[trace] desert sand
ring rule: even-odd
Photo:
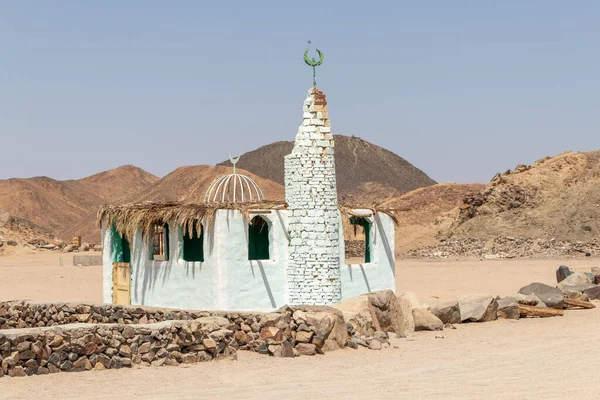
[[[600,374],[594,368],[600,352],[596,342],[600,328],[600,309],[582,311],[567,311],[564,317],[458,325],[456,330],[446,330],[442,333],[418,332],[405,339],[392,339],[392,348],[380,351],[345,349],[321,356],[290,359],[276,359],[240,351],[238,362],[224,361],[185,366],[157,368],[139,367],[133,369],[0,379],[0,399],[76,399],[83,398],[116,399],[131,398],[162,399],[166,398],[191,399],[270,398],[355,399],[391,397],[414,399],[600,399]],[[553,284],[555,268],[561,264],[582,268],[600,265],[596,259],[574,259],[568,260],[430,261],[398,261],[397,290],[416,292],[422,303],[437,298],[447,299],[470,293],[511,294],[526,284],[537,281]],[[69,257],[63,256],[63,267],[59,266],[57,253],[0,256],[0,299],[19,299],[100,302],[101,267],[72,267]]]

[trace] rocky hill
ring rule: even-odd
[[[497,174],[485,188],[479,192],[466,197],[443,232],[447,237],[466,236],[488,239],[500,236],[511,236],[541,238],[555,238],[559,240],[584,241],[598,237],[600,233],[600,151],[582,153],[567,152],[554,157],[546,157],[530,165],[519,165],[514,169],[501,174]]]
[[[199,165],[195,166],[187,166],[178,168],[163,178],[155,182],[141,192],[129,196],[121,201],[123,203],[137,203],[147,201],[178,201],[194,203],[199,203],[203,202],[206,191],[211,183],[220,176],[233,173],[233,169],[229,167],[204,165]],[[238,168],[236,173],[246,175],[254,179],[263,191],[267,199],[272,200],[284,200],[284,190],[282,185],[256,175]]]
[[[418,188],[434,185],[436,182],[430,178],[423,172],[401,157],[383,148],[356,137],[352,136],[335,135],[335,153],[338,190],[340,197],[350,196],[359,197],[370,192],[363,192],[360,186],[364,184],[373,183],[400,193],[405,193]],[[259,148],[243,155],[238,163],[238,167],[283,185],[284,181],[284,157],[292,152],[294,142],[280,141]],[[231,166],[230,161],[225,161],[217,165]]]
[[[514,169],[494,176],[490,183],[477,192],[467,194],[456,208],[438,216],[431,226],[430,237],[438,239],[436,244],[424,244],[428,247],[410,252],[412,256],[440,256],[460,255],[472,257],[495,258],[533,256],[600,255],[600,151],[581,153],[568,152],[552,157],[546,157],[530,165],[519,165]]]
[[[42,227],[56,236],[63,239],[70,240],[72,236],[82,235],[86,241],[97,242],[98,238],[94,231],[87,228],[94,225],[95,213],[100,206],[107,203],[118,202],[127,197],[146,188],[159,178],[131,165],[121,167],[78,180],[59,181],[46,177],[0,180],[0,208],[20,219],[29,221],[37,226]]]
[[[0,210],[0,254],[5,254],[12,253],[15,246],[31,245],[32,247],[49,245],[49,247],[54,247],[54,243],[58,243],[52,232],[45,228],[37,225],[31,222],[11,215],[6,210]]]
[[[400,223],[396,230],[395,241],[396,253],[404,253],[416,247],[431,246],[438,243],[439,227],[439,217],[452,211],[460,205],[465,197],[481,191],[485,186],[484,184],[437,184],[432,186],[417,189],[403,195],[391,196],[381,203],[382,207],[395,209]]]

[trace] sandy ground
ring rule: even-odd
[[[593,368],[600,356],[600,348],[596,343],[600,329],[600,309],[582,311],[568,311],[564,317],[458,325],[457,330],[445,330],[441,339],[431,332],[416,333],[407,339],[394,339],[392,348],[376,352],[362,349],[332,352],[324,356],[277,359],[241,352],[238,362],[225,361],[178,367],[155,368],[141,367],[125,370],[0,379],[0,399],[68,399],[91,398],[106,399],[139,398],[218,399],[268,397],[314,399],[360,399],[392,396],[411,399],[600,399],[600,373]],[[397,288],[402,291],[415,291],[423,303],[436,297],[450,298],[469,293],[510,294],[531,281],[554,283],[554,271],[559,264],[582,268],[600,265],[600,259],[569,260],[439,261],[402,261],[398,263]],[[0,299],[28,298],[37,300],[100,301],[100,267],[58,266],[55,254],[28,257],[0,257]]]

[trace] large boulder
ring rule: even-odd
[[[397,299],[394,293],[390,290],[385,290],[362,295],[348,299],[332,307],[342,312],[346,322],[352,326],[353,333],[368,336],[373,336],[376,331],[383,331],[407,334],[414,331],[414,325],[410,303],[401,299]]]
[[[561,282],[573,273],[568,266],[562,265],[556,270],[556,275],[557,283]]]
[[[315,338],[324,339],[317,341],[320,343],[317,346],[324,352],[340,349],[345,347],[348,338],[347,327],[345,322],[343,313],[336,308],[325,306],[297,306],[292,308],[294,311],[299,310],[303,312],[306,319],[306,325],[315,333],[312,342],[316,343]]]
[[[498,319],[519,319],[520,317],[519,306],[516,299],[512,297],[505,297],[497,300],[498,306],[497,315]]]
[[[430,312],[440,319],[444,324],[448,323],[452,324],[461,323],[461,315],[459,303],[457,300],[451,300],[449,301],[442,301],[436,302],[430,305]]]
[[[420,331],[427,330],[434,331],[443,330],[444,325],[442,321],[428,310],[429,309],[423,308],[417,308],[412,310],[415,326],[415,331]]]
[[[587,297],[591,300],[600,300],[600,285],[594,285],[592,286],[587,288],[583,290],[583,294],[589,296]]]
[[[482,294],[473,294],[462,297],[459,301],[461,320],[463,322],[485,322],[495,320],[497,319],[498,302],[491,296]]]
[[[561,290],[557,288],[554,288],[543,283],[538,282],[530,283],[530,284],[519,289],[519,293],[524,294],[532,294],[538,297],[542,301],[543,301],[546,307],[555,308],[559,310],[562,310],[564,303],[564,296]],[[566,282],[568,278],[562,282]]]
[[[531,294],[536,296],[548,307],[558,309],[562,309],[564,304],[564,297],[562,291],[559,289],[539,282],[535,282],[521,288],[518,293],[529,295]]]
[[[526,295],[519,293],[513,296],[517,302],[519,304],[531,306],[543,307],[547,307],[546,306],[537,296],[533,295]]]
[[[585,301],[589,301],[590,297],[585,293],[586,290],[595,288],[598,285],[588,284],[582,284],[580,285],[562,285],[561,289],[564,297],[567,298]]]
[[[380,291],[367,294],[372,306],[381,331],[388,332],[403,333],[404,329],[402,319],[402,310],[393,291],[389,290]]]
[[[557,288],[562,289],[566,286],[573,286],[589,284],[594,284],[595,277],[592,274],[580,272],[575,272],[568,276],[563,280],[557,284]]]

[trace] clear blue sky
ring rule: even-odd
[[[245,152],[277,140],[293,140],[302,116],[302,102],[311,83],[311,71],[301,58],[308,38],[325,53],[325,62],[317,73],[318,86],[327,94],[333,133],[354,135],[394,151],[440,182],[487,182],[494,173],[568,150],[583,151],[600,149],[600,2],[596,1],[361,1],[238,1],[0,1],[0,179],[44,175],[59,179],[78,178],[125,164],[133,164],[161,176],[182,165],[213,164],[227,158],[227,153]]]

